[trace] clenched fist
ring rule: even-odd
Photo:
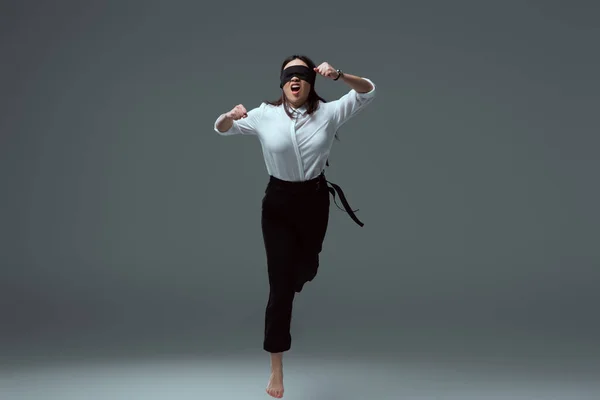
[[[226,117],[229,119],[236,121],[240,119],[248,117],[247,116],[247,111],[245,107],[241,104],[235,106],[232,110],[227,113],[226,112]]]
[[[328,78],[333,79],[337,78],[339,74],[338,73],[336,69],[332,67],[329,63],[325,62],[314,68],[314,71],[323,76]]]

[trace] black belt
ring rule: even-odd
[[[357,224],[361,227],[365,225],[356,217],[355,213],[359,209],[353,210],[352,209],[349,204],[343,191],[340,186],[325,179],[324,170],[317,179],[320,178],[325,180],[329,184],[328,189],[331,195],[333,196],[335,205],[341,210],[347,212],[352,219]],[[337,204],[336,197],[336,191],[344,207],[344,210]]]
[[[348,213],[355,223],[362,227],[365,225],[359,220],[355,214],[356,211],[360,211],[357,209],[353,211],[347,200],[341,187],[327,180],[326,182],[331,185],[328,189],[334,199],[335,204],[339,209]],[[336,191],[345,209],[345,211],[337,204],[336,197]]]
[[[327,181],[332,187],[328,187],[329,191],[334,198],[334,202],[339,209],[341,209],[335,200],[336,200],[335,196],[336,190],[344,206],[345,210],[341,210],[347,212],[350,216],[359,226],[363,227],[365,225],[355,216],[354,212],[358,211],[358,209],[352,210],[341,188],[337,185],[331,182]],[[326,166],[329,167],[329,162],[327,158],[326,162]],[[320,174],[324,176],[324,171]]]
[[[356,217],[355,213],[359,209],[353,210],[350,206],[343,191],[340,186],[325,179],[324,170],[319,176],[310,180],[306,181],[292,182],[279,179],[273,176],[270,177],[269,184],[285,188],[289,190],[301,192],[309,192],[312,190],[319,190],[322,182],[324,182],[329,185],[328,190],[333,197],[335,205],[341,210],[347,212],[356,224],[362,227],[365,225]],[[344,207],[343,209],[337,204],[336,197],[336,193],[337,193]]]

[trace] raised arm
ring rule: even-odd
[[[214,130],[222,136],[229,136],[238,134],[245,135],[256,135],[258,124],[262,110],[262,105],[247,112],[246,109],[242,104],[238,105],[228,112],[220,115],[215,122],[214,126]]]
[[[369,79],[350,74],[344,73],[334,68],[329,63],[323,63],[314,69],[316,72],[325,77],[335,80],[339,80],[350,86],[350,91],[337,100],[331,102],[334,110],[334,119],[339,127],[364,108],[374,99],[376,90],[373,82]]]
[[[374,84],[370,80],[360,77],[353,75],[340,72],[339,79],[346,83],[353,90],[360,94],[364,94],[370,92],[374,90]]]

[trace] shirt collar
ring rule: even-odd
[[[298,114],[302,116],[306,114],[307,112],[307,107],[304,105],[298,108],[295,108],[290,105],[289,107],[293,114]]]

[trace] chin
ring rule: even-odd
[[[307,100],[308,96],[301,96],[303,95],[298,96],[291,94],[286,96],[289,103],[296,104],[305,103]]]

